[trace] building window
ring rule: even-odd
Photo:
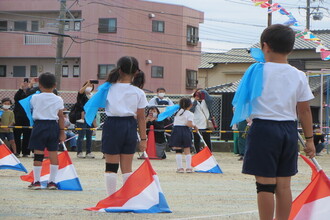
[[[163,78],[164,71],[164,67],[160,66],[152,66],[151,69],[151,77],[154,78]]]
[[[37,69],[38,69],[37,65],[31,65],[30,68],[30,77],[37,77],[38,73],[37,75]]]
[[[98,66],[98,79],[106,79],[107,76],[110,71],[115,68],[115,65],[113,64],[101,64],[99,65]]]
[[[81,29],[81,22],[79,21],[75,21],[74,24],[74,31],[80,31]]]
[[[115,18],[99,18],[99,28],[98,26],[99,33],[116,33],[117,29],[117,19]]]
[[[0,65],[0,77],[6,77],[6,66],[4,65]]]
[[[192,45],[197,45],[199,40],[198,28],[196,27],[191,26],[187,26],[187,44]]]
[[[62,68],[62,77],[68,77],[69,73],[69,66],[67,65],[63,65]]]
[[[31,30],[32,32],[36,32],[39,31],[39,21],[31,21]]]
[[[13,77],[25,77],[26,75],[26,66],[13,66]]]
[[[64,25],[64,29],[65,31],[69,31],[70,29],[70,22],[69,21],[65,21]]]
[[[164,33],[165,25],[164,21],[160,21],[154,20],[152,22],[152,31],[155,32],[160,32]]]
[[[80,66],[78,65],[74,65],[73,68],[73,77],[79,77],[80,75]]]
[[[0,31],[7,31],[8,23],[7,21],[0,21]]]
[[[15,21],[14,24],[14,31],[27,31],[27,21]]]
[[[198,81],[197,78],[197,71],[193,70],[186,70],[186,89],[192,89],[197,88]]]

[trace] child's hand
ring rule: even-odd
[[[310,141],[306,141],[306,148],[305,146],[304,151],[309,158],[311,158],[315,157],[315,152],[316,152],[313,140],[311,138]]]
[[[142,152],[146,151],[147,145],[146,146],[147,141],[145,140],[141,140],[139,144],[139,148],[141,152]]]

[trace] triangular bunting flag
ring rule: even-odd
[[[0,143],[2,143],[0,146],[0,169],[10,169],[20,171],[27,173],[27,171],[26,169],[20,162],[17,158],[1,140],[0,139]]]
[[[137,170],[130,176],[122,187],[116,192],[105,199],[100,201],[95,207],[87,208],[85,210],[93,211],[106,212],[123,212],[146,213],[171,213],[171,210],[170,210],[164,195],[160,186],[159,180],[156,173],[153,169],[148,158],[147,158]]]
[[[329,219],[330,213],[330,181],[323,171],[324,170],[319,170],[314,177],[311,182],[300,195],[296,198],[292,204],[291,212],[290,215],[289,220],[306,220],[304,219],[313,220],[325,220]],[[314,165],[310,163],[308,163],[311,167],[314,173],[316,169]]]
[[[75,169],[73,165],[70,157],[68,153],[68,151],[64,151],[59,154],[58,155],[59,165],[58,172],[56,177],[55,182],[58,186],[59,191],[60,190],[65,190],[82,191],[82,187]],[[42,188],[46,188],[50,173],[50,161],[51,160],[47,159],[43,161],[42,165],[41,178],[41,182]],[[24,175],[20,177],[23,181],[32,182],[34,181],[33,172],[32,170],[28,175]]]
[[[199,153],[195,154],[192,158],[192,167],[196,168],[195,169],[195,172],[214,173],[223,173],[218,164],[216,160],[212,154],[208,147],[204,147]]]

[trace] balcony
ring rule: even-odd
[[[47,35],[30,35],[26,34],[24,37],[24,45],[51,45],[52,43],[52,37]]]

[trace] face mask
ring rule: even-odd
[[[35,88],[37,88],[39,86],[38,83],[34,83],[33,86]]]
[[[153,115],[154,119],[155,118],[159,115],[158,114],[154,112]]]
[[[158,95],[161,99],[162,98],[165,96],[165,93],[158,93]]]
[[[92,87],[87,87],[85,90],[85,92],[90,93],[92,91]]]
[[[3,105],[2,108],[4,109],[8,109],[12,106],[10,105]]]

